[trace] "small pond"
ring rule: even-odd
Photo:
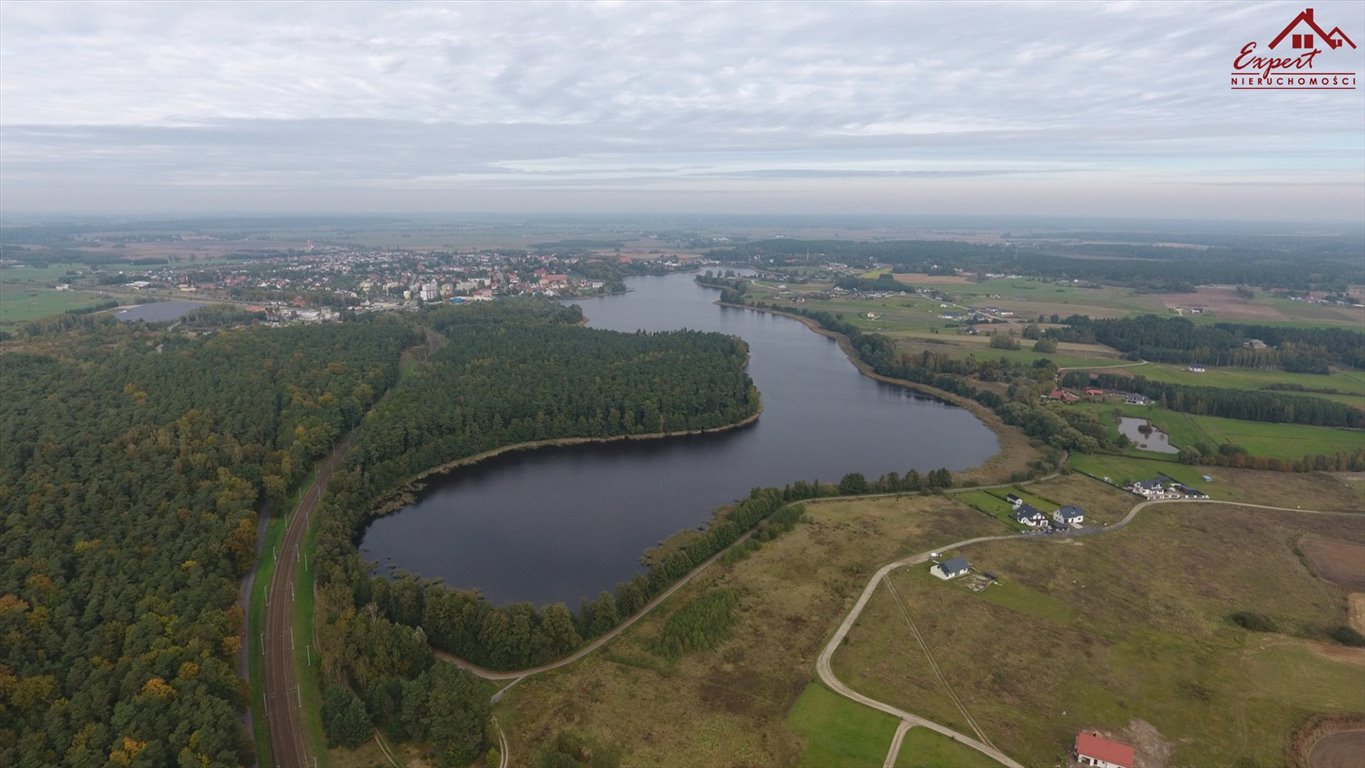
[[[1178,454],[1179,449],[1171,445],[1167,434],[1150,426],[1148,420],[1128,417],[1120,417],[1119,422],[1119,432],[1129,438],[1137,449],[1146,451],[1167,454]],[[1149,430],[1144,434],[1143,428]]]

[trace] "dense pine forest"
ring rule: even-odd
[[[85,314],[56,334],[39,334],[0,355],[0,547],[0,765],[18,766],[194,765],[225,766],[252,763],[252,750],[238,719],[246,694],[236,665],[244,616],[237,604],[239,577],[254,564],[259,508],[280,505],[320,456],[396,381],[400,351],[421,339],[408,325],[379,319],[326,326],[222,331],[197,338]]]
[[[491,607],[479,594],[407,578],[394,581],[370,576],[355,547],[356,536],[379,502],[403,488],[415,476],[453,461],[512,444],[550,440],[655,434],[717,428],[740,422],[758,413],[758,394],[746,373],[747,349],[740,339],[695,331],[624,333],[583,328],[580,309],[543,302],[506,302],[429,312],[422,321],[441,336],[429,358],[412,368],[358,429],[348,465],[332,482],[317,543],[319,603],[325,616],[319,636],[329,697],[337,702],[323,723],[335,737],[364,733],[351,722],[359,715],[401,738],[421,733],[420,711],[406,699],[432,670],[432,648],[448,651],[489,667],[518,668],[560,658],[589,638],[610,629],[652,595],[739,536],[784,503],[779,492],[736,505],[707,534],[655,554],[651,572],[572,611],[565,605]],[[470,739],[435,751],[439,763],[453,765],[474,754],[483,735],[468,733]]]

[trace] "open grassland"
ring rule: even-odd
[[[1027,765],[1052,765],[1061,761],[1079,728],[1119,731],[1135,720],[1150,722],[1175,751],[1171,765],[1281,765],[1290,732],[1312,713],[1365,709],[1365,651],[1321,642],[1326,630],[1344,623],[1345,590],[1315,577],[1295,552],[1294,542],[1305,533],[1365,543],[1365,515],[1347,519],[1204,505],[1171,505],[1148,509],[1123,532],[1071,543],[1022,540],[982,544],[964,552],[976,568],[1000,575],[1003,584],[974,594],[961,582],[941,582],[922,566],[898,571],[890,577],[950,686],[998,747]],[[878,590],[834,661],[836,673],[858,690],[949,725],[965,727],[887,590]],[[1229,614],[1243,609],[1267,615],[1284,634],[1254,634],[1229,622]]]
[[[955,742],[935,732],[922,728],[913,728],[906,734],[895,764],[896,768],[997,768],[998,764],[990,758],[971,748]]]
[[[625,766],[676,766],[794,765],[812,748],[815,761],[838,740],[847,724],[839,717],[821,717],[819,702],[808,702],[796,722],[788,722],[799,697],[813,681],[815,656],[876,567],[896,557],[976,535],[1007,531],[997,521],[943,497],[907,496],[809,504],[804,519],[795,529],[736,562],[714,565],[645,619],[599,652],[568,668],[529,679],[512,689],[495,711],[510,740],[513,765],[529,765],[538,747],[568,727],[606,743],[619,742],[625,749]],[[652,642],[676,609],[718,585],[735,591],[740,598],[730,636],[712,651],[690,653],[673,663],[651,651]],[[886,755],[892,728],[883,742],[868,746],[869,754]]]
[[[1218,285],[1214,286],[1200,286],[1197,291],[1173,294],[1151,294],[1165,308],[1200,308],[1204,310],[1200,315],[1186,315],[1196,322],[1231,322],[1274,325],[1317,326],[1334,324],[1359,326],[1365,322],[1365,309],[1333,305],[1318,304],[1275,297],[1259,293],[1252,300],[1237,296],[1235,286]]]
[[[1180,448],[1202,443],[1213,450],[1225,444],[1239,445],[1253,456],[1297,460],[1307,455],[1331,454],[1356,450],[1365,440],[1365,432],[1341,428],[1281,423],[1259,422],[1178,412],[1155,405],[1142,406],[1113,403],[1094,403],[1082,402],[1063,407],[1095,413],[1109,427],[1113,436],[1117,436],[1118,417],[1122,416],[1149,420],[1155,427],[1169,435],[1171,445]],[[1144,452],[1132,449],[1136,455]]]
[[[984,329],[982,334],[974,335],[959,334],[949,331],[936,334],[928,334],[917,331],[889,331],[884,333],[896,340],[898,349],[909,354],[919,354],[926,350],[958,359],[973,355],[979,360],[997,360],[1003,358],[1009,362],[1031,364],[1036,360],[1045,358],[1062,368],[1099,368],[1130,363],[1113,350],[1102,345],[1062,343],[1056,353],[1032,352],[1034,341],[1020,338],[1021,349],[1015,350],[991,348],[988,332]],[[1001,330],[1012,328],[1018,333],[1020,329],[1016,326],[997,326]],[[986,330],[990,326],[980,326]]]
[[[1014,523],[1012,517],[1013,508],[1004,498],[1011,494],[1016,495],[1029,504],[1049,515],[1061,506],[1074,505],[1082,507],[1086,515],[1086,525],[1105,525],[1121,519],[1137,500],[1134,495],[1081,474],[1064,474],[1043,483],[956,492],[952,493],[953,498],[999,520],[1015,529],[1023,530],[1023,526]]]
[[[803,768],[872,768],[882,764],[898,722],[895,718],[842,697],[817,682],[810,684],[797,700],[787,721],[793,731],[805,738],[806,746],[797,765]]]
[[[1168,311],[1159,296],[1152,294],[1139,294],[1127,288],[1112,286],[1087,287],[1062,281],[1049,282],[1033,278],[1002,278],[977,282],[958,279],[951,283],[937,283],[933,276],[901,274],[895,277],[900,282],[919,287],[932,287],[947,294],[959,303],[971,305],[992,305],[1008,311],[1025,320],[1042,315],[1058,314],[1063,317],[1073,314],[1088,314],[1094,317],[1118,317],[1149,312],[1163,314]]]
[[[30,321],[59,314],[66,311],[93,305],[103,300],[99,294],[74,291],[59,291],[52,289],[33,287],[12,287],[5,284],[0,290],[0,327],[10,327]]]
[[[1202,416],[1170,411],[1153,406],[1147,409],[1152,423],[1170,436],[1171,443],[1177,447],[1203,443],[1215,448],[1224,444],[1243,446],[1251,455],[1294,460],[1304,456],[1348,452],[1359,448],[1365,438],[1365,434],[1357,430],[1303,425],[1245,421],[1211,416]]]
[[[1105,454],[1072,454],[1068,463],[1070,467],[1100,478],[1109,477],[1117,484],[1152,478],[1162,474],[1206,492],[1214,499],[1290,507],[1301,506],[1335,510],[1365,509],[1365,476],[1342,473],[1294,473],[1261,471],[1210,466],[1185,465],[1174,461]],[[1215,478],[1212,482],[1203,481],[1202,474]],[[1142,499],[1129,495],[1135,502]]]
[[[1333,400],[1359,408],[1365,408],[1365,371],[1347,370],[1336,370],[1327,375],[1256,369],[1221,367],[1206,367],[1204,374],[1188,371],[1189,366],[1152,363],[1123,370],[1134,376],[1142,376],[1150,380],[1195,386],[1205,386],[1247,390],[1264,390],[1275,384],[1304,386],[1304,391],[1276,390],[1277,394],[1318,397]],[[1313,392],[1314,389],[1334,390],[1334,392]],[[1122,371],[1112,370],[1107,372],[1113,373]]]

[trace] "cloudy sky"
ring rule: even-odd
[[[683,3],[528,4],[290,3],[64,3],[6,0],[0,4],[0,212],[328,212],[453,211],[1014,214],[1357,221],[1365,220],[1365,91],[1230,91],[1231,62],[1248,41],[1266,43],[1305,7],[1300,3]],[[1340,26],[1361,48],[1326,52],[1315,68],[1365,74],[1365,2],[1313,2],[1323,29]]]

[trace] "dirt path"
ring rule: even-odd
[[[271,751],[277,768],[313,768],[315,760],[304,732],[301,693],[296,681],[293,656],[296,642],[293,630],[295,607],[294,583],[309,522],[341,459],[351,447],[353,436],[346,436],[319,467],[315,479],[289,517],[285,534],[275,555],[276,566],[268,589],[263,649],[265,680],[266,717],[269,728]],[[298,638],[298,642],[309,643],[309,637]]]
[[[900,609],[902,615],[926,658],[933,673],[945,690],[949,697],[979,740],[988,745],[994,747],[958,696],[954,688],[944,675],[934,658],[931,650],[912,618],[906,605],[888,577],[881,581],[886,587]]]

